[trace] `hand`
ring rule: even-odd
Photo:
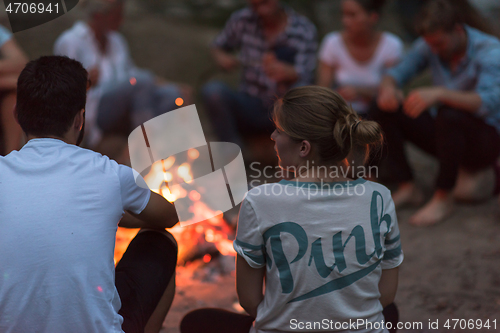
[[[278,60],[275,55],[271,53],[266,53],[263,58],[263,67],[264,71],[269,78],[277,82],[282,82],[295,81],[297,78],[297,74],[294,67],[291,65]]]
[[[416,118],[422,114],[426,110],[430,107],[438,102],[440,97],[442,94],[442,87],[433,87],[431,88],[423,88],[417,89],[412,91],[406,99],[403,106],[406,115],[412,118]]]
[[[358,98],[358,93],[356,88],[352,86],[343,86],[337,90],[340,95],[347,101],[352,101]]]
[[[389,85],[387,86],[381,86],[377,100],[377,104],[379,108],[383,111],[390,112],[396,112],[400,106],[400,102],[403,98],[403,93],[394,86]]]
[[[238,59],[234,56],[223,51],[217,50],[215,53],[215,60],[218,66],[223,70],[229,72],[235,69],[239,66],[240,63]]]
[[[96,65],[95,67],[92,67],[88,72],[89,79],[91,83],[91,86],[89,87],[93,87],[97,85],[99,81],[100,75],[99,69]]]

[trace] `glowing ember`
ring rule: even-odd
[[[210,262],[212,257],[211,256],[210,254],[206,254],[203,256],[203,260],[205,263],[209,263]]]

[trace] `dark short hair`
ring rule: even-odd
[[[455,6],[448,0],[429,0],[423,7],[416,18],[415,25],[416,32],[420,35],[424,35],[435,32],[439,30],[442,30],[446,32],[450,32],[455,28],[457,24],[462,24],[460,14]]]
[[[30,61],[23,70],[18,78],[17,91],[17,116],[21,127],[25,133],[40,136],[52,135],[62,137],[70,128],[76,115],[80,110],[85,108],[88,73],[80,62],[64,56],[43,56],[36,60]]]
[[[378,14],[382,12],[383,7],[385,3],[385,0],[354,0],[361,5],[366,12],[370,13],[374,12]]]

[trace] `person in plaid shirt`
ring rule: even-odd
[[[225,27],[213,42],[212,53],[217,64],[223,71],[231,71],[241,67],[241,79],[238,90],[233,90],[223,82],[213,81],[203,87],[202,96],[216,134],[220,140],[242,144],[241,133],[272,132],[273,126],[270,119],[269,110],[276,98],[283,96],[286,91],[295,86],[313,84],[317,54],[317,32],[315,26],[306,18],[298,14],[292,9],[281,4],[279,0],[248,0],[249,6],[232,14]],[[238,58],[231,53],[239,51]]]

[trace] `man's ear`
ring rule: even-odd
[[[79,131],[81,131],[82,128],[84,123],[84,117],[85,109],[81,109],[77,114],[75,117],[73,127]]]
[[[303,140],[301,143],[300,147],[299,156],[303,158],[304,158],[310,155],[312,147],[311,146],[310,142],[306,140]]]

